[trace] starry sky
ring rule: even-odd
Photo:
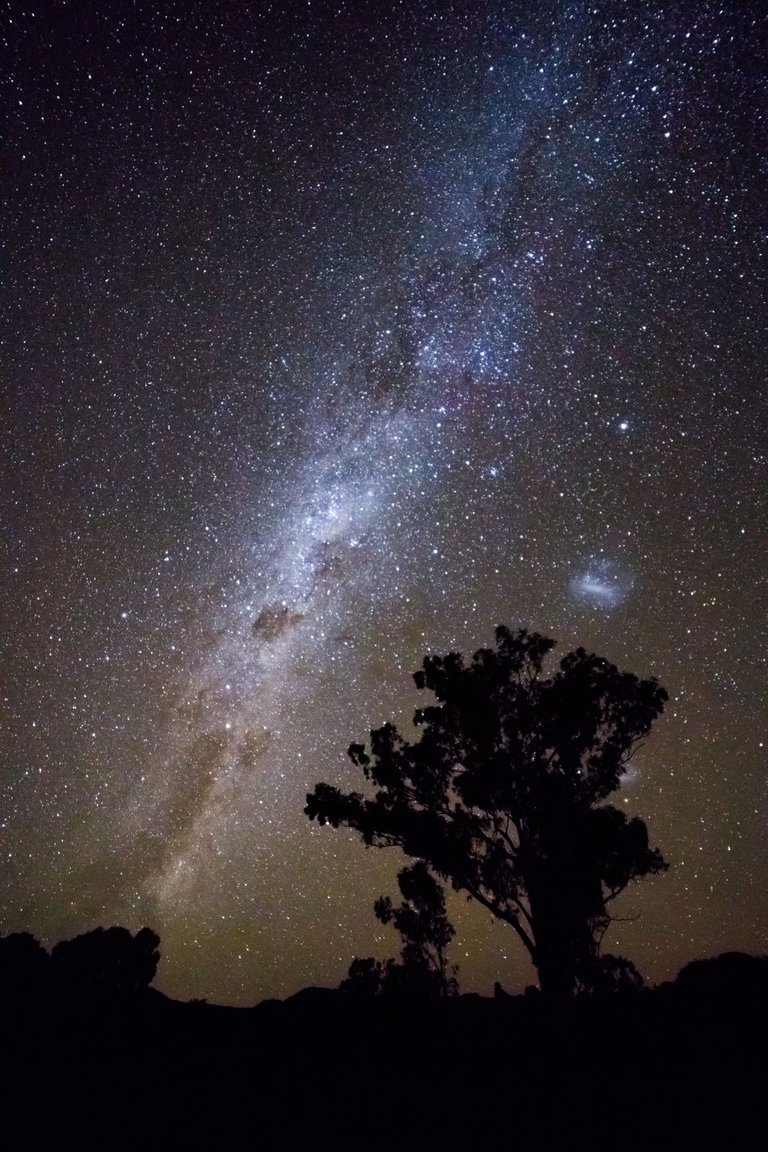
[[[671,870],[626,892],[605,947],[630,957],[650,981],[671,977],[686,960],[730,949],[768,950],[766,699],[766,445],[766,21],[758,3],[379,2],[293,3],[12,0],[2,6],[0,90],[4,144],[0,332],[3,387],[0,781],[0,930],[32,930],[47,944],[101,924],[152,925],[163,938],[157,985],[172,995],[243,1004],[342,979],[353,955],[394,955],[398,939],[371,912],[404,860],[305,819],[305,795],[318,780],[359,786],[345,748],[388,719],[407,725],[423,699],[410,678],[426,653],[488,645],[499,622],[557,637],[561,655],[578,643],[666,686],[671,701],[615,799],[645,819]],[[512,932],[457,895],[449,897],[463,990],[521,989],[534,975]]]

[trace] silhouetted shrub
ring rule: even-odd
[[[35,995],[47,986],[50,971],[50,956],[36,938],[30,933],[22,932],[0,937],[0,996],[4,1000],[16,1000]]]
[[[339,986],[341,991],[365,998],[372,998],[378,996],[382,993],[386,979],[387,971],[387,964],[372,957],[355,958],[350,965],[347,976]]]
[[[642,975],[631,961],[626,958],[610,954],[606,954],[599,957],[588,967],[583,984],[584,991],[599,995],[604,994],[638,992],[645,986]]]
[[[740,952],[728,952],[716,957],[692,961],[679,972],[674,985],[677,992],[689,997],[700,997],[719,1001],[752,999],[756,997],[768,999],[768,957],[752,955]]]
[[[149,986],[155,975],[160,956],[158,949],[159,937],[147,927],[143,928],[133,936],[125,927],[112,927],[108,929],[100,928],[55,945],[51,958],[56,981],[60,987],[74,991],[106,995],[120,995],[136,992]]]

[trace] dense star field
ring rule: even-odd
[[[308,823],[304,796],[318,780],[358,787],[346,746],[389,718],[405,724],[422,700],[410,677],[425,653],[490,644],[496,623],[545,631],[566,650],[579,643],[668,688],[670,703],[615,799],[644,817],[671,870],[626,892],[608,943],[657,981],[698,955],[767,948],[766,625],[766,22],[758,3],[260,3],[47,2],[34,6],[4,5],[2,366],[6,397],[2,495],[2,773],[0,777],[0,930],[33,930],[46,944],[100,924],[151,925],[163,938],[158,985],[172,995],[244,1003],[342,979],[353,955],[393,955],[398,940],[372,916],[373,899],[393,887],[403,857],[364,849],[353,834]],[[534,979],[515,934],[460,897],[450,898],[462,988],[488,992],[496,978],[513,990]]]

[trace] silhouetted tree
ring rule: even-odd
[[[149,986],[154,978],[160,957],[158,949],[159,937],[146,926],[133,936],[125,927],[113,927],[106,929],[99,927],[92,931],[55,945],[50,956],[58,984],[76,991],[106,995],[121,995],[138,991]]]
[[[388,973],[395,962],[394,960],[381,961],[371,957],[353,959],[348,971],[348,975],[339,986],[342,991],[366,998],[372,998],[381,995],[386,988]]]
[[[12,1001],[28,998],[39,993],[47,986],[50,966],[50,956],[36,938],[28,932],[22,932],[0,937],[0,997]]]
[[[400,959],[377,960],[371,957],[354,959],[339,989],[368,998],[383,995],[412,995],[428,997],[454,996],[458,991],[457,966],[448,965],[446,949],[455,932],[446,915],[443,889],[422,860],[398,872],[398,884],[404,902],[396,908],[389,897],[381,896],[374,904],[376,917],[384,924],[392,923],[401,936],[402,944]]]
[[[374,906],[375,915],[384,924],[392,923],[402,938],[401,957],[398,974],[390,971],[389,978],[401,978],[423,994],[441,996],[452,995],[457,992],[456,968],[447,964],[446,949],[455,932],[446,915],[444,891],[423,861],[419,860],[412,866],[402,869],[398,875],[398,884],[403,900],[400,906],[394,907],[389,897],[379,897]]]
[[[675,990],[686,997],[706,998],[723,1003],[734,1000],[749,1001],[756,1004],[759,1000],[768,1005],[768,956],[758,956],[732,951],[715,957],[691,961],[682,968],[675,979]]]
[[[666,868],[661,853],[649,847],[646,824],[603,802],[618,786],[629,758],[662,710],[667,695],[655,679],[641,680],[581,648],[565,656],[550,679],[542,676],[543,662],[556,643],[540,635],[498,627],[495,648],[479,650],[467,666],[459,653],[426,657],[415,679],[418,689],[431,689],[439,703],[416,711],[413,723],[423,729],[420,740],[409,743],[390,723],[371,733],[370,749],[354,743],[348,753],[376,791],[369,797],[321,783],[307,797],[306,815],[321,822],[355,828],[367,845],[396,845],[469,894],[515,930],[537,969],[542,990],[552,997],[568,998],[581,986],[588,986],[603,935],[610,921],[607,906],[632,880]]]
[[[644,986],[643,977],[632,962],[626,958],[608,954],[597,956],[584,974],[582,982],[589,990],[596,993],[633,992],[640,991]]]

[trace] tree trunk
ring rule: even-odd
[[[570,955],[564,954],[564,949],[551,940],[550,942],[538,943],[534,961],[537,971],[542,995],[552,1002],[567,1002],[573,999],[575,992],[576,980]]]
[[[565,1002],[572,1000],[576,990],[579,950],[571,914],[573,910],[564,906],[562,892],[551,892],[552,885],[540,881],[529,886],[529,891],[532,925],[535,947],[533,959],[538,975],[542,994],[552,1001]]]

